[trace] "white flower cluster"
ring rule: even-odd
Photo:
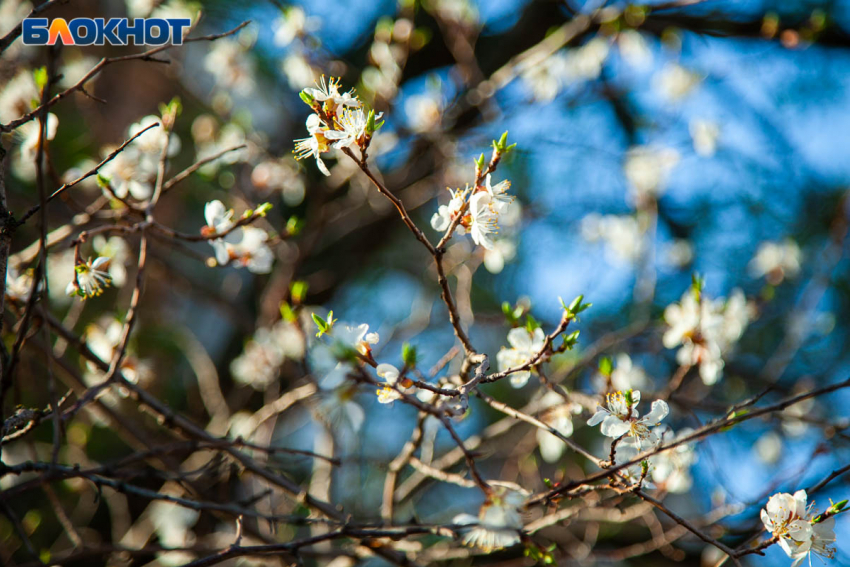
[[[363,149],[370,140],[371,136],[380,126],[381,113],[367,112],[352,90],[345,92],[339,91],[339,81],[333,78],[326,82],[323,75],[316,88],[307,88],[302,91],[302,99],[309,103],[318,112],[309,116],[306,125],[309,136],[295,141],[295,151],[296,159],[314,157],[321,172],[330,177],[330,173],[321,156],[332,148],[340,149],[358,146]]]
[[[599,406],[598,410],[586,424],[593,426],[600,424],[603,435],[619,441],[615,449],[615,461],[622,463],[634,460],[642,451],[655,448],[665,440],[672,441],[689,435],[693,430],[684,429],[674,436],[670,428],[660,423],[669,413],[668,403],[659,399],[652,403],[650,412],[641,418],[637,408],[642,395],[639,390],[627,390],[606,394],[606,407]],[[669,492],[682,493],[690,489],[693,481],[689,468],[698,460],[693,446],[686,443],[652,455],[651,459],[645,459],[621,470],[621,474],[629,484],[640,484],[646,488],[660,487]]]
[[[607,246],[618,258],[630,262],[635,262],[640,259],[645,247],[644,232],[636,216],[628,215],[602,215],[591,213],[583,218],[581,224],[581,233],[588,242],[603,241]]]
[[[813,503],[807,506],[807,494],[805,490],[799,490],[793,494],[779,493],[770,497],[766,506],[761,512],[761,519],[766,529],[775,537],[779,538],[779,544],[789,557],[793,559],[792,567],[798,567],[807,557],[811,565],[811,554],[827,558],[834,558],[835,548],[829,545],[836,541],[834,530],[834,517],[831,516],[823,520],[812,512]]]
[[[274,257],[272,252],[267,244],[268,234],[260,228],[249,226],[237,226],[233,219],[234,210],[225,208],[221,201],[215,200],[206,204],[204,212],[207,224],[202,230],[203,236],[212,237],[209,241],[216,254],[216,262],[222,266],[230,264],[239,267],[245,267],[253,273],[265,274],[270,272]]]
[[[450,189],[451,199],[447,205],[441,205],[431,219],[431,225],[434,230],[443,232],[448,229],[453,222],[460,217],[457,226],[457,233],[462,235],[469,233],[474,243],[483,247],[487,250],[494,250],[496,246],[494,238],[498,231],[498,222],[500,214],[506,213],[513,200],[512,196],[507,193],[510,187],[510,181],[505,180],[493,185],[489,173],[485,179],[485,185],[472,190],[468,188],[454,191]]]
[[[231,362],[230,369],[235,381],[261,391],[274,381],[278,374],[280,367],[286,359],[299,360],[304,357],[305,349],[305,344],[303,335],[294,324],[284,320],[280,320],[269,328],[259,328],[245,346],[242,354]]]
[[[700,376],[706,385],[712,385],[721,378],[724,366],[723,358],[740,339],[752,316],[752,311],[742,291],[735,289],[727,301],[723,299],[710,300],[690,290],[684,294],[680,302],[672,304],[665,309],[664,318],[669,327],[662,339],[664,346],[671,349],[682,344],[677,354],[679,365],[698,366]]]
[[[522,73],[522,77],[536,100],[547,102],[551,101],[566,87],[572,84],[594,80],[599,77],[610,50],[609,41],[597,36],[578,48],[564,49],[557,52],[541,61],[535,61],[535,65],[528,65]]]
[[[172,133],[167,138],[161,125],[146,131],[137,138],[122,151],[100,169],[100,179],[108,183],[110,191],[103,189],[104,195],[109,196],[113,193],[120,199],[132,198],[138,200],[144,200],[151,197],[163,146],[167,143],[167,156],[172,157],[180,151],[181,145],[179,137]],[[162,122],[158,116],[150,115],[144,117],[138,122],[131,125],[128,130],[128,137],[133,137],[146,128]],[[115,148],[106,146],[102,151],[104,156],[110,154]]]

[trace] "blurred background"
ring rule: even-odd
[[[415,345],[424,375],[455,345],[431,258],[350,159],[326,159],[332,174],[324,178],[311,159],[294,161],[292,140],[304,137],[308,109],[297,95],[323,75],[337,77],[386,118],[371,151],[377,170],[433,242],[438,238],[429,221],[449,192],[475,180],[473,160],[506,130],[517,147],[500,165],[493,180],[509,179],[516,200],[502,222],[495,250],[485,251],[463,236],[451,239],[446,260],[462,321],[476,347],[495,359],[508,331],[503,302],[553,329],[561,314],[560,302],[581,294],[594,306],[581,315],[578,345],[549,364],[549,376],[570,391],[600,394],[599,359],[608,356],[616,367],[634,366],[646,405],[677,370],[676,350],[663,347],[664,309],[687,293],[697,272],[710,299],[746,296],[749,326],[725,358],[722,379],[707,386],[692,371],[670,403],[672,428],[697,427],[774,382],[768,402],[850,376],[850,263],[847,258],[850,167],[850,1],[688,1],[637,4],[542,0],[324,0],[302,3],[73,0],[50,9],[49,17],[192,17],[195,35],[222,32],[250,19],[238,35],[167,50],[167,63],[133,61],[109,65],[80,92],[52,108],[60,124],[49,146],[49,188],[75,178],[129,137],[130,127],[178,96],[183,108],[174,129],[171,174],[228,147],[247,145],[209,164],[163,197],[157,220],[182,232],[197,233],[204,224],[204,204],[217,198],[239,213],[267,201],[274,207],[258,226],[280,236],[271,245],[276,258],[270,274],[207,266],[209,244],[153,240],[139,323],[130,346],[141,384],[171,407],[221,435],[236,432],[253,413],[285,392],[322,378],[305,357],[304,334],[290,334],[283,352],[267,343],[281,340],[281,301],[368,326],[382,338],[372,351],[377,361],[401,365],[402,343]],[[850,394],[839,392],[739,426],[696,445],[687,491],[669,496],[667,504],[684,517],[699,517],[726,504],[744,507],[716,524],[734,545],[759,530],[758,511],[770,493],[808,487],[849,461]],[[318,491],[356,517],[378,522],[386,467],[410,437],[418,412],[405,404],[379,405],[370,387],[319,392],[261,426],[257,438],[279,446],[334,453],[340,468],[291,454],[269,457],[273,466]],[[224,529],[204,513],[164,523],[143,499],[95,500],[93,487],[66,480],[52,495],[32,489],[9,501],[46,564],[70,542],[51,504],[58,498],[85,541],[195,544]],[[92,243],[92,254],[116,257],[115,287],[85,303],[63,295],[74,263],[69,241],[81,230],[113,222],[97,182],[93,178],[51,205],[48,230],[57,231],[48,266],[52,314],[109,353],[116,343],[113,320],[124,317],[135,278],[138,237]],[[616,551],[651,538],[657,526],[635,523],[578,523],[541,531],[541,541],[559,543],[564,564],[711,565],[717,555],[693,536],[635,557],[618,557]],[[517,426],[479,447],[484,474],[543,491],[545,479],[577,478],[594,468],[571,454],[546,463],[532,427]],[[63,459],[94,463],[130,454],[138,448],[107,416],[86,410],[68,424]],[[395,508],[398,522],[445,522],[478,509],[480,492],[427,480],[415,486]],[[19,39],[0,58],[0,123],[19,117],[33,70],[47,63],[47,49],[22,46]],[[5,136],[8,206],[18,217],[37,201],[32,162],[26,163],[21,132]],[[8,404],[44,407],[44,356],[26,347]],[[61,47],[61,89],[78,81],[101,57],[133,53],[134,47]],[[8,465],[51,454],[52,429],[44,423],[29,437],[2,447]],[[116,391],[101,403],[119,413],[151,443],[163,438],[154,421]],[[504,416],[473,399],[471,412],[457,427],[462,436],[487,435]],[[516,408],[540,398],[537,376],[518,390],[503,381],[483,388],[488,394]],[[30,221],[14,235],[12,257],[22,273],[33,261],[38,225]],[[6,518],[0,518],[3,562],[24,564],[31,560]],[[574,439],[599,455],[607,454],[598,431],[584,425],[588,412],[574,419]],[[0,34],[5,34],[32,9],[28,2],[1,1]],[[123,565],[182,564],[186,557],[152,552],[120,558]],[[850,565],[849,526],[838,518],[836,565]],[[848,497],[847,481],[838,478],[816,495],[819,506]],[[426,426],[434,459],[455,447],[449,435]],[[515,548],[484,558],[460,557],[443,561],[499,563],[523,558]],[[747,565],[783,565],[790,559],[775,545]],[[220,496],[260,492],[211,475]],[[315,417],[338,397],[348,416],[344,423]],[[63,356],[83,374],[92,371],[71,347]],[[158,491],[164,480],[153,473],[134,482]],[[436,377],[457,373],[462,357],[454,357]],[[28,479],[24,475],[0,480],[3,490]],[[65,564],[108,564],[102,555]],[[302,528],[281,527],[283,541]]]

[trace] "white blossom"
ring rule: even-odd
[[[811,541],[812,531],[812,525],[808,518],[807,495],[805,490],[799,490],[792,495],[787,493],[778,493],[770,497],[765,508],[761,510],[760,517],[766,529],[773,535],[780,538],[779,543],[790,557],[804,544]]]
[[[368,117],[362,108],[343,108],[341,113],[336,119],[336,123],[342,129],[330,130],[325,131],[324,135],[327,140],[333,140],[331,146],[335,148],[340,149],[353,146],[357,146],[365,137]],[[378,113],[375,117],[376,122],[381,119],[382,113]]]
[[[655,466],[647,459],[631,465],[620,470],[620,475],[632,486],[640,484],[643,488],[654,489],[655,485],[649,480],[654,472]],[[615,452],[615,461],[620,464],[632,461],[637,457],[641,450],[637,444],[624,442],[617,445]]]
[[[471,197],[469,205],[470,221],[468,230],[474,242],[488,250],[494,248],[493,234],[497,232],[497,214],[493,211],[491,198],[489,193],[485,192],[477,192]]]
[[[639,449],[642,445],[642,441],[648,441],[651,445],[657,442],[656,434],[649,428],[659,425],[669,412],[669,408],[666,402],[662,400],[657,400],[652,403],[650,412],[641,419],[636,408],[642,398],[639,390],[628,390],[624,392],[620,391],[606,394],[606,407],[599,406],[597,412],[586,422],[590,426],[601,424],[601,433],[609,438],[619,438],[627,434],[637,445]]]
[[[341,93],[339,91],[340,80],[332,77],[326,82],[324,74],[320,79],[315,88],[307,88],[303,90],[314,100],[321,103],[325,106],[327,111],[337,114],[345,107],[355,108],[360,107],[361,103],[354,94],[354,89]]]
[[[99,296],[103,290],[111,285],[112,278],[109,273],[110,259],[105,257],[98,257],[93,260],[90,257],[86,262],[80,263],[75,266],[76,277],[67,285],[66,292],[69,295],[77,295],[83,298],[87,298]]]
[[[495,185],[491,185],[491,175],[487,174],[485,181],[486,190],[490,197],[490,201],[492,208],[495,213],[500,214],[507,210],[507,209],[513,201],[514,197],[507,194],[507,192],[510,188],[511,184],[509,180],[504,180]]]
[[[831,545],[837,541],[834,529],[835,517],[830,517],[823,521],[812,524],[812,532],[809,538],[798,545],[796,539],[784,540],[780,541],[780,545],[784,541],[792,552],[788,554],[794,561],[790,567],[799,567],[807,557],[810,567],[812,564],[811,555],[813,554],[822,558],[834,558],[836,549]],[[786,546],[782,547],[787,552]]]
[[[328,130],[326,126],[316,114],[311,114],[307,119],[306,124],[310,137],[295,140],[295,148],[294,153],[298,161],[312,156],[316,159],[318,168],[325,176],[330,176],[330,172],[321,157],[321,154],[329,150],[329,144],[325,134]]]
[[[433,229],[439,231],[446,231],[450,225],[462,208],[465,202],[465,197],[466,191],[448,189],[451,194],[451,199],[448,204],[439,206],[438,210],[432,217],[430,222]]]
[[[92,240],[92,249],[100,256],[106,257],[110,259],[108,271],[111,278],[111,284],[115,287],[121,287],[126,283],[127,273],[125,264],[129,258],[129,248],[125,240],[119,236],[113,236],[108,239],[102,235],[96,235]]]
[[[399,387],[398,382],[400,373],[396,367],[390,364],[383,363],[376,366],[376,372],[379,377],[383,379],[386,384],[377,391],[378,401],[383,404],[387,404],[401,398],[401,395],[393,386]]]
[[[734,290],[728,301],[722,299],[712,300],[702,297],[698,300],[695,294],[691,291],[686,292],[679,303],[668,306],[665,311],[664,318],[669,327],[663,336],[662,342],[666,348],[675,348],[678,344],[682,345],[677,354],[677,360],[680,365],[698,366],[700,376],[706,385],[712,385],[720,379],[725,364],[723,357],[740,338],[752,315],[751,308],[740,290]]]
[[[150,161],[144,158],[143,154],[130,145],[103,166],[100,171],[101,175],[108,180],[112,190],[118,198],[125,200],[128,196],[140,201],[147,199],[152,195],[153,187],[151,180],[154,171],[151,167]],[[105,147],[101,153],[107,155],[117,148]],[[104,188],[103,194],[111,197],[110,193]]]

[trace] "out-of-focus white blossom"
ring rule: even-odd
[[[281,69],[286,77],[289,85],[294,90],[300,90],[310,85],[314,84],[319,73],[301,54],[290,53],[282,60]]]
[[[629,215],[602,215],[591,213],[583,218],[581,224],[581,232],[585,239],[591,242],[602,240],[618,258],[631,262],[639,260],[645,248],[643,232],[637,217]]]
[[[650,66],[652,62],[652,54],[646,40],[640,32],[631,29],[627,29],[617,35],[617,41],[621,57],[625,62],[634,67],[640,69],[644,69]]]
[[[508,333],[507,338],[510,348],[503,347],[497,354],[498,370],[503,371],[521,366],[532,360],[542,349],[545,341],[545,334],[540,327],[535,328],[533,332],[524,327],[512,328]],[[510,374],[510,381],[513,387],[520,388],[526,384],[531,374],[530,370],[523,370]]]
[[[501,238],[494,241],[493,249],[485,249],[483,261],[485,267],[491,274],[499,274],[504,268],[505,264],[513,259],[516,255],[516,245],[511,239]]]
[[[182,565],[194,559],[194,553],[178,549],[190,547],[195,543],[195,536],[191,529],[197,522],[200,516],[200,512],[168,501],[154,501],[150,507],[150,517],[161,545],[165,548],[178,548],[174,551],[166,551],[157,553],[157,562],[169,566]]]
[[[571,436],[573,432],[572,416],[581,413],[582,409],[580,405],[567,402],[559,393],[549,390],[540,401],[541,411],[540,420],[565,437]],[[566,446],[562,440],[548,431],[538,428],[536,433],[539,449],[543,460],[549,463],[557,462],[563,454]]]
[[[258,329],[245,346],[242,354],[232,361],[230,368],[232,375],[238,383],[249,385],[257,390],[263,391],[274,381],[285,359],[298,360],[304,358],[305,348],[304,337],[294,324],[281,320],[270,327]]]
[[[472,526],[462,540],[464,545],[477,548],[487,553],[514,545],[520,541],[519,531],[523,526],[520,509],[524,504],[527,497],[520,492],[503,487],[495,487],[493,492],[482,506],[477,517],[469,514],[462,514],[455,517],[453,523],[460,526]]]
[[[672,102],[678,101],[684,98],[694,90],[698,86],[701,81],[700,77],[695,73],[686,69],[680,65],[672,63],[665,66],[656,76],[655,85],[661,95],[668,100]]]
[[[681,268],[690,265],[694,257],[694,251],[693,246],[687,239],[675,239],[669,246],[666,251],[666,259],[669,264]]]
[[[38,105],[40,96],[32,71],[22,70],[11,79],[0,91],[0,122],[6,123],[21,117],[29,112]]]
[[[748,268],[751,275],[756,278],[765,277],[771,285],[778,285],[783,282],[785,278],[794,278],[800,271],[802,254],[795,240],[787,239],[782,242],[764,242],[760,245],[756,254],[750,262]]]
[[[690,472],[691,467],[699,460],[693,444],[685,443],[652,456],[652,466],[651,475],[652,479],[658,487],[672,493],[684,493],[690,490],[693,484],[693,478]],[[693,433],[692,429],[688,428],[682,429],[674,437],[668,427],[661,426],[655,433],[656,437],[665,443],[676,441]]]
[[[250,53],[242,43],[235,39],[227,37],[212,43],[204,60],[205,69],[212,74],[218,85],[242,95],[249,95],[255,89],[255,65]]]
[[[220,266],[229,265],[246,268],[253,273],[263,274],[271,272],[274,256],[267,244],[268,232],[253,226],[243,226],[233,229],[233,211],[226,209],[221,202],[216,200],[205,204],[205,217],[207,224],[200,232],[205,236],[224,235],[218,238],[213,238],[208,241],[216,253],[216,261]]]
[[[650,198],[654,198],[662,194],[666,188],[667,176],[679,160],[679,153],[669,148],[660,148],[649,146],[637,146],[632,148],[627,152],[624,167],[624,172],[630,187],[631,197],[635,203],[639,204]]]
[[[306,33],[310,33],[316,31],[319,27],[320,19],[313,17],[308,17],[302,8],[295,6],[289,6],[284,12],[274,23],[274,43],[280,47],[285,47],[291,44],[295,39],[299,38]]]
[[[610,374],[611,389],[617,391],[638,390],[648,385],[648,380],[645,371],[640,367],[634,364],[630,356],[625,353],[620,353],[614,359],[614,367]],[[608,390],[608,380],[601,373],[597,373],[593,379],[594,385],[597,389],[603,392]]]
[[[421,133],[432,131],[439,125],[442,118],[442,103],[437,93],[428,93],[430,94],[412,95],[405,99],[404,107],[409,126],[413,131]]]
[[[694,119],[689,124],[689,131],[692,139],[695,152],[699,155],[705,157],[710,157],[715,154],[720,133],[720,129],[717,123],[703,119]]]
[[[782,438],[773,431],[770,431],[760,436],[754,445],[753,449],[758,458],[764,463],[768,465],[773,465],[777,463],[781,456],[783,447]]]
[[[20,148],[20,159],[25,162],[32,163],[36,160],[41,134],[41,128],[39,120],[33,120],[23,125],[18,129],[17,134],[22,138]],[[56,134],[59,122],[57,116],[52,113],[48,113],[44,131],[44,146],[47,147],[49,141],[53,140]]]

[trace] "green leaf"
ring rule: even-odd
[[[291,323],[295,321],[297,317],[294,311],[290,305],[286,302],[281,302],[280,307],[280,312],[283,320]]]
[[[302,101],[303,101],[308,105],[312,107],[314,103],[314,100],[312,96],[305,91],[300,91],[299,95]]]
[[[483,153],[478,157],[480,158],[475,159],[474,162],[476,166],[479,170],[483,170],[485,166],[485,157]]]
[[[300,233],[306,223],[303,220],[296,216],[292,216],[287,220],[286,227],[286,234],[292,236],[296,236]]]
[[[268,211],[272,209],[273,205],[268,202],[260,204],[254,212],[259,216],[265,217]]]
[[[43,90],[47,86],[48,80],[48,76],[46,67],[39,67],[33,71],[33,77],[37,86],[39,90]]]
[[[577,343],[578,338],[581,330],[576,330],[569,334],[564,337],[564,346],[570,351]]]
[[[603,376],[610,377],[613,369],[613,365],[610,357],[602,357],[599,362],[599,371]]]
[[[329,330],[327,325],[325,321],[315,313],[312,313],[311,316],[314,322],[317,326],[319,330],[315,336],[320,337],[324,334]]]
[[[530,313],[526,317],[525,329],[526,328],[530,334],[533,334],[536,329],[541,327],[541,325]]]
[[[414,368],[417,364],[418,356],[417,348],[406,341],[402,346],[402,359],[405,365],[410,368]]]
[[[297,304],[301,304],[304,300],[309,286],[308,283],[302,280],[296,280],[291,283],[290,288],[290,294],[293,302]]]

